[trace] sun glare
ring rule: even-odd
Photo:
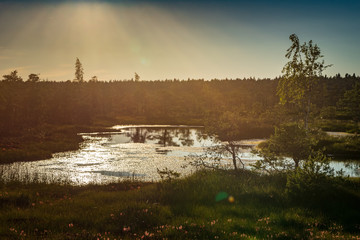
[[[29,73],[33,71],[41,74],[43,78],[66,80],[73,77],[73,63],[76,58],[80,58],[86,69],[84,78],[88,79],[95,75],[101,80],[122,79],[129,79],[133,77],[134,72],[138,72],[143,80],[170,79],[175,77],[184,79],[193,78],[220,77],[217,68],[231,67],[233,63],[223,64],[230,53],[237,54],[230,45],[223,44],[224,49],[217,49],[214,41],[220,41],[207,35],[206,31],[199,31],[189,28],[189,21],[175,11],[171,12],[157,6],[146,4],[117,4],[106,2],[79,2],[75,3],[63,2],[63,3],[40,5],[33,6],[21,13],[23,20],[27,22],[16,34],[11,43],[11,48],[21,50],[24,55],[24,65],[31,55],[31,61],[35,65],[28,68]],[[193,75],[200,70],[204,75]],[[230,52],[223,50],[228,48]]]

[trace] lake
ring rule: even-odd
[[[203,153],[205,148],[218,144],[216,140],[206,135],[201,127],[181,126],[144,125],[132,126],[119,126],[112,127],[112,132],[80,133],[84,140],[80,145],[79,150],[53,154],[52,159],[30,162],[21,162],[10,164],[0,165],[0,174],[3,179],[18,179],[24,181],[34,181],[65,182],[76,185],[82,185],[92,183],[102,184],[124,180],[157,181],[161,178],[156,169],[162,170],[166,168],[180,173],[184,176],[196,171],[195,167],[189,166],[189,161],[185,158],[190,155],[199,155]],[[255,146],[262,139],[249,139],[241,142],[246,146],[242,148],[241,158],[247,168],[250,168],[250,164],[260,159],[258,156],[251,153],[251,147]],[[360,176],[359,162],[353,161],[340,162],[332,161],[330,165],[337,170],[344,169],[345,175],[354,176]],[[221,163],[226,167],[232,168],[230,159],[224,158]]]

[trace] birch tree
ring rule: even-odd
[[[293,44],[287,49],[286,58],[290,59],[285,65],[282,71],[283,75],[279,82],[277,89],[277,94],[280,98],[280,104],[292,103],[298,105],[303,113],[305,129],[308,129],[308,124],[314,88],[318,83],[323,71],[332,65],[325,65],[321,51],[317,44],[314,44],[312,40],[305,42],[301,45],[298,36],[296,34],[292,34],[289,38]]]

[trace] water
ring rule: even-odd
[[[102,184],[121,180],[132,179],[143,181],[156,181],[160,179],[157,169],[162,170],[166,168],[180,173],[184,176],[196,170],[185,158],[190,155],[199,155],[204,152],[204,148],[218,144],[216,140],[207,136],[200,127],[175,126],[144,126],[113,126],[113,132],[80,134],[84,140],[79,150],[53,154],[52,159],[32,162],[21,162],[8,165],[0,165],[0,171],[3,179],[17,179],[29,181],[42,180],[60,182],[66,182],[77,185],[82,185],[92,183]],[[251,153],[251,147],[259,143],[260,139],[245,140],[241,143],[247,146],[242,149],[241,158],[247,168],[260,158]],[[338,162],[334,161],[330,164],[337,170],[344,169],[345,175],[354,176],[360,176],[359,162]],[[226,166],[232,167],[230,158],[224,158],[221,163]]]

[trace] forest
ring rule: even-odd
[[[88,82],[42,82],[0,81],[0,136],[4,137],[21,135],[26,131],[40,127],[44,124],[59,125],[91,125],[99,122],[120,123],[183,124],[204,125],[208,117],[212,114],[216,115],[225,111],[237,112],[245,119],[249,121],[260,121],[271,126],[279,124],[284,120],[280,112],[287,111],[289,117],[297,111],[296,107],[289,104],[285,107],[279,105],[279,98],[276,94],[279,78],[274,79],[256,79],[212,80],[213,81],[195,80],[181,81],[177,80],[136,82],[132,81]],[[314,118],[328,118],[344,120],[357,120],[352,112],[346,111],[341,103],[345,93],[354,88],[355,84],[360,82],[360,76],[347,76],[322,77],[316,88],[312,104]],[[328,111],[336,111],[335,115],[329,117]]]
[[[239,138],[266,138],[274,133],[274,127],[288,122],[301,121],[304,111],[295,103],[280,104],[277,89],[280,78],[270,79],[229,79],[205,81],[203,80],[123,81],[56,82],[33,80],[34,75],[30,75],[28,81],[22,81],[15,70],[12,74],[6,75],[0,83],[0,145],[1,149],[0,158],[2,162],[43,159],[49,157],[54,152],[76,149],[81,139],[75,134],[80,131],[88,131],[118,124],[178,124],[206,126],[225,113],[230,112],[236,115],[239,121],[249,126],[241,129]],[[338,74],[333,77],[321,77],[315,87],[311,107],[311,127],[329,131],[359,132],[359,124],[356,86],[359,86],[360,77],[347,74],[343,77]],[[334,139],[323,139],[316,148],[326,147],[329,154],[347,157],[357,158],[360,149],[356,147],[348,147]],[[352,141],[351,146],[358,144]]]

